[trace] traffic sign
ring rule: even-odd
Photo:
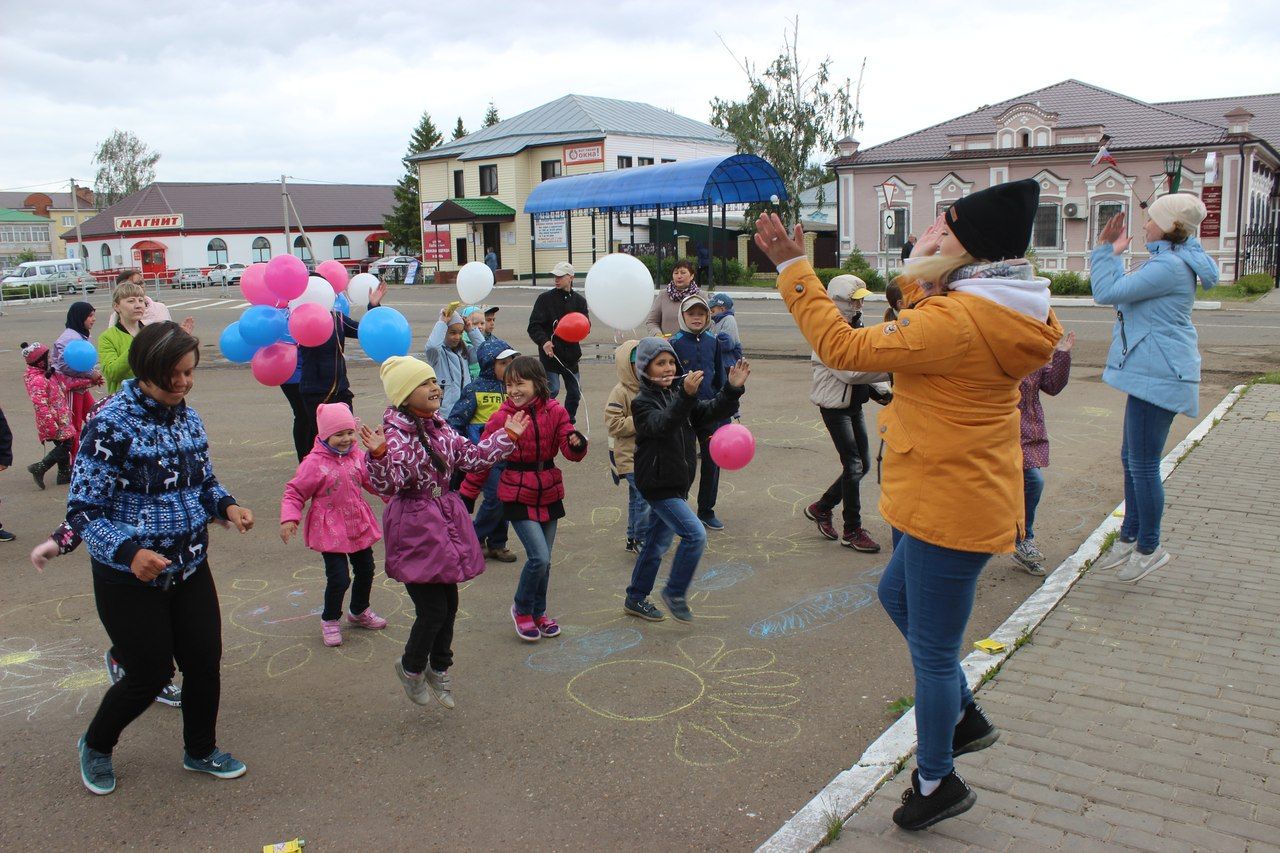
[[[884,213],[884,232],[887,234],[894,234],[896,229],[896,216],[892,210],[886,210]]]

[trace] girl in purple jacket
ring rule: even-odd
[[[447,709],[455,707],[448,670],[454,661],[451,646],[458,604],[458,584],[478,576],[484,569],[484,560],[471,518],[458,494],[449,487],[454,470],[482,471],[509,456],[528,423],[528,416],[519,412],[506,419],[505,426],[475,445],[454,431],[438,412],[444,395],[432,367],[416,358],[393,356],[382,363],[380,374],[391,406],[385,412],[383,426],[374,431],[363,425],[360,437],[369,454],[367,465],[369,477],[377,493],[390,498],[383,516],[387,576],[404,583],[417,613],[402,657],[395,662],[395,671],[411,702],[426,705],[432,696]]]
[[[1044,488],[1044,479],[1041,469],[1049,465],[1049,443],[1040,396],[1041,392],[1057,396],[1067,385],[1071,363],[1070,352],[1074,344],[1075,332],[1068,332],[1060,339],[1050,362],[1039,370],[1028,375],[1021,380],[1019,402],[1021,442],[1023,457],[1025,512],[1025,537],[1017,542],[1014,559],[1019,567],[1033,576],[1042,577],[1046,574],[1044,563],[1045,557],[1035,544],[1033,526],[1037,507]]]

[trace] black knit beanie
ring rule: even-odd
[[[987,261],[995,261],[1023,257],[1029,245],[1037,209],[1040,188],[1037,181],[1030,178],[994,186],[959,199],[945,212],[945,220],[952,233],[974,258]]]

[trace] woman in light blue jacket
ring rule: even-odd
[[[1197,196],[1187,193],[1174,193],[1160,197],[1150,206],[1144,232],[1150,259],[1126,276],[1120,256],[1129,246],[1123,213],[1112,218],[1103,230],[1091,257],[1091,284],[1094,301],[1116,307],[1117,317],[1102,379],[1127,395],[1121,456],[1124,470],[1125,515],[1118,542],[1100,568],[1119,568],[1118,580],[1134,583],[1170,561],[1169,551],[1160,546],[1160,528],[1165,496],[1160,476],[1160,459],[1175,414],[1197,415],[1200,368],[1196,331],[1191,319],[1197,277],[1206,290],[1214,286],[1220,278],[1216,264],[1204,251],[1195,234],[1207,211]]]

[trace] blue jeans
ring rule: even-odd
[[[522,569],[515,596],[514,603],[518,613],[535,617],[545,615],[552,549],[557,529],[557,520],[542,522],[527,519],[510,522],[527,554],[527,559]]]
[[[1136,542],[1137,551],[1146,554],[1152,553],[1160,543],[1160,529],[1164,506],[1164,490],[1160,475],[1160,461],[1175,413],[1130,395],[1126,404],[1121,455],[1124,471],[1125,514],[1119,537],[1124,542]]]
[[[505,519],[502,504],[497,495],[500,476],[505,464],[499,463],[491,468],[483,487],[483,499],[474,520],[474,527],[479,544],[495,549],[505,549],[508,539],[508,523]]]
[[[648,502],[644,499],[636,485],[634,473],[623,474],[628,486],[627,539],[643,539],[650,522],[650,508]]]
[[[1037,508],[1044,489],[1044,476],[1040,468],[1025,468],[1023,472],[1024,488],[1025,523],[1025,535],[1021,541],[1034,539],[1034,532],[1033,528]]]
[[[918,772],[924,779],[941,780],[953,770],[952,749],[954,729],[973,697],[960,665],[965,629],[972,610],[978,578],[991,555],[955,550],[927,543],[894,529],[893,534],[894,552],[881,578],[877,592],[882,606],[907,640],[915,677],[915,710],[918,734]]]
[[[580,373],[569,374],[572,381],[566,382],[566,393],[564,406],[570,416],[571,422],[576,421],[576,413],[581,399],[580,386]],[[561,374],[548,371],[548,384],[552,399],[558,397],[561,386]]]
[[[665,590],[674,597],[685,596],[705,546],[706,534],[704,526],[685,500],[678,498],[666,498],[649,502],[650,520],[648,528],[644,535],[644,545],[637,559],[630,584],[627,590],[627,601],[638,601],[645,598],[652,592],[662,558],[676,534],[682,538],[674,556]]]

